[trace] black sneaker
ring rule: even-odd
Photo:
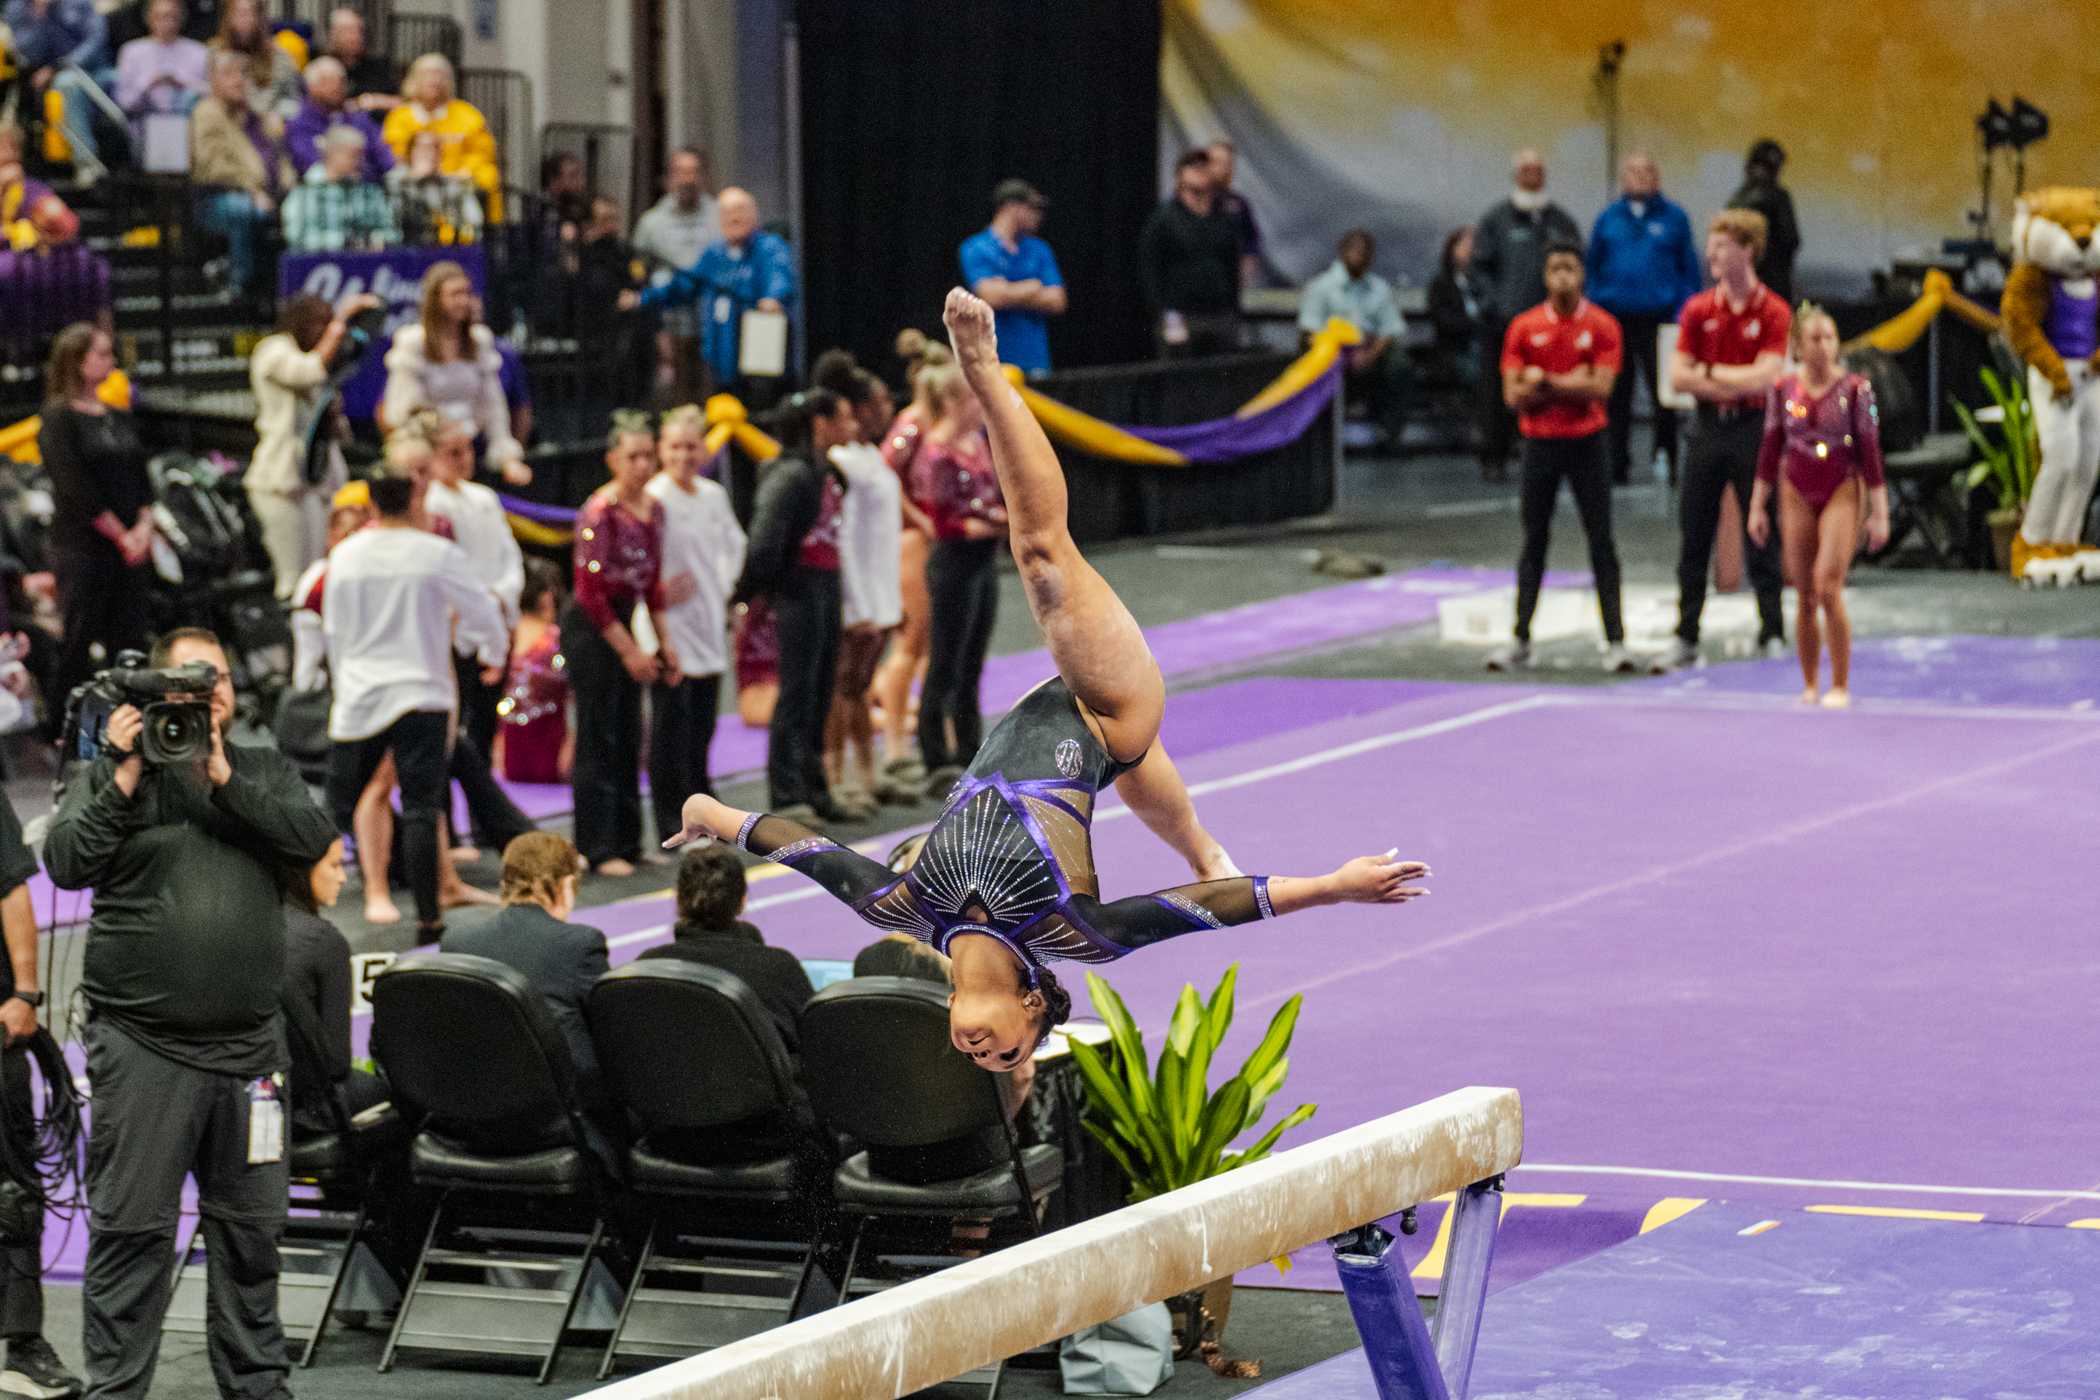
[[[0,1371],[0,1394],[29,1397],[33,1400],[69,1400],[81,1393],[84,1384],[66,1369],[49,1343],[40,1334],[14,1338],[9,1341],[5,1369]]]

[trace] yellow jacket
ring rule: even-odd
[[[383,139],[405,165],[412,139],[424,129],[435,131],[441,141],[440,172],[468,177],[490,202],[498,197],[501,179],[496,143],[483,115],[470,104],[455,98],[434,111],[406,101],[389,112],[382,129]],[[492,203],[488,211],[492,219],[499,215]]]

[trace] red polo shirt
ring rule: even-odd
[[[1622,333],[1616,318],[1584,299],[1571,314],[1563,318],[1547,301],[1515,317],[1509,325],[1500,364],[1505,371],[1537,366],[1548,374],[1563,374],[1587,366],[1601,366],[1617,372],[1622,362]],[[1519,430],[1527,438],[1573,439],[1603,431],[1607,422],[1606,404],[1600,399],[1555,398],[1538,410],[1519,414]]]
[[[1684,306],[1679,319],[1679,347],[1697,363],[1733,366],[1752,364],[1765,351],[1786,354],[1792,314],[1785,300],[1760,283],[1740,310],[1732,308],[1719,285],[1691,297]]]

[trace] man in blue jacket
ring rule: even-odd
[[[1650,155],[1636,151],[1621,164],[1622,197],[1604,209],[1593,226],[1588,253],[1589,299],[1617,318],[1623,331],[1624,371],[1616,379],[1608,410],[1607,454],[1615,482],[1624,484],[1631,478],[1630,421],[1635,369],[1655,401],[1662,367],[1657,356],[1658,328],[1674,323],[1685,301],[1702,287],[1701,261],[1685,210],[1660,193],[1658,168]],[[1675,477],[1677,426],[1675,413],[1656,406],[1653,443],[1669,460]]]
[[[693,265],[638,293],[621,293],[621,309],[668,307],[699,304],[701,352],[713,389],[737,393],[750,408],[759,408],[756,397],[770,401],[780,380],[774,376],[745,378],[740,371],[741,329],[746,311],[785,313],[797,294],[793,253],[784,239],[759,229],[759,212],[754,197],[739,187],[724,188],[717,203],[722,237],[705,248]]]

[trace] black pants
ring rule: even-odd
[[[441,817],[449,796],[447,744],[451,717],[444,711],[411,711],[369,738],[336,742],[331,751],[327,790],[331,811],[340,832],[351,832],[356,801],[387,753],[392,752],[401,802],[400,834],[404,865],[420,922],[427,926],[442,921],[438,892],[438,846]]]
[[[460,785],[472,830],[472,839],[478,846],[501,853],[514,838],[537,828],[515,803],[492,774],[487,750],[463,730],[456,735],[449,764],[450,776]]]
[[[289,1398],[287,1350],[278,1314],[279,1243],[287,1215],[287,1163],[249,1164],[249,1079],[186,1067],[147,1048],[102,1017],[94,1017],[85,1033],[94,1106],[86,1159],[90,1230],[82,1299],[88,1397],[145,1397],[151,1388],[173,1276],[171,1267],[184,1176],[194,1174],[208,1263],[207,1350],[220,1395],[251,1400]]]
[[[560,622],[562,650],[574,700],[576,726],[572,772],[573,830],[577,849],[592,866],[616,859],[635,862],[641,855],[640,763],[642,686],[627,671],[620,658],[584,612],[572,603],[565,611]]]
[[[61,708],[74,688],[92,676],[98,667],[112,665],[120,649],[146,647],[151,623],[147,609],[148,573],[127,567],[114,546],[99,543],[77,552],[59,552],[53,565],[60,592],[63,635],[56,671],[56,693],[49,697],[54,708]],[[91,650],[98,643],[103,651],[99,664]]]
[[[652,688],[649,769],[652,804],[657,838],[665,840],[682,829],[682,805],[687,796],[702,792],[714,795],[708,761],[719,709],[720,675],[685,678],[677,685],[658,685]]]
[[[937,540],[929,554],[927,579],[931,600],[928,666],[921,697],[918,734],[921,757],[927,769],[970,764],[983,738],[980,704],[980,681],[996,616],[998,595],[996,563],[1002,540]],[[952,724],[954,740],[951,748],[947,732]]]
[[[481,663],[477,657],[460,656],[455,653],[454,660],[460,706],[458,733],[472,740],[475,750],[485,759],[492,753],[498,724],[498,705],[504,693],[502,680],[492,685],[481,681]]]
[[[1569,483],[1585,533],[1607,641],[1616,644],[1623,640],[1620,566],[1614,545],[1611,516],[1611,485],[1605,465],[1601,433],[1572,439],[1530,438],[1523,443],[1520,500],[1523,541],[1517,567],[1518,592],[1514,635],[1527,642],[1546,564],[1552,520],[1562,479]]]
[[[1747,537],[1747,520],[1762,432],[1762,414],[1745,410],[1726,420],[1703,411],[1685,449],[1680,492],[1681,553],[1678,568],[1680,595],[1679,638],[1696,646],[1713,548],[1718,530],[1724,490],[1733,485],[1745,522],[1744,550],[1760,618],[1760,642],[1784,636],[1779,533],[1775,523],[1761,548]]]
[[[1623,362],[1608,405],[1608,459],[1613,480],[1623,483],[1630,479],[1632,464],[1629,444],[1632,416],[1632,401],[1636,369],[1648,388],[1653,411],[1653,444],[1674,464],[1677,459],[1677,412],[1659,405],[1661,366],[1657,354],[1657,340],[1660,327],[1673,323],[1673,318],[1650,315],[1629,314],[1618,316],[1623,334]]]
[[[41,1267],[42,1213],[37,1211],[31,1240],[0,1249],[0,1337],[9,1338],[41,1335],[43,1327],[43,1303],[41,1291]],[[32,1160],[36,1150],[33,1116],[35,1111],[29,1053],[25,1047],[0,1052],[0,1100],[4,1100],[4,1127],[18,1161]]]
[[[1365,392],[1372,416],[1391,444],[1397,446],[1403,434],[1412,375],[1405,347],[1397,341],[1389,346],[1376,362],[1359,368],[1353,367],[1347,372],[1347,389]]]
[[[1482,321],[1480,329],[1481,365],[1477,387],[1477,430],[1479,438],[1479,458],[1484,473],[1496,477],[1504,472],[1516,434],[1515,416],[1505,403],[1500,367],[1502,350],[1508,322],[1490,319]]]
[[[822,762],[823,732],[834,694],[842,624],[842,603],[838,573],[797,567],[772,597],[778,635],[780,688],[769,731],[767,770],[771,806],[775,809],[799,803],[829,803],[829,788]]]

